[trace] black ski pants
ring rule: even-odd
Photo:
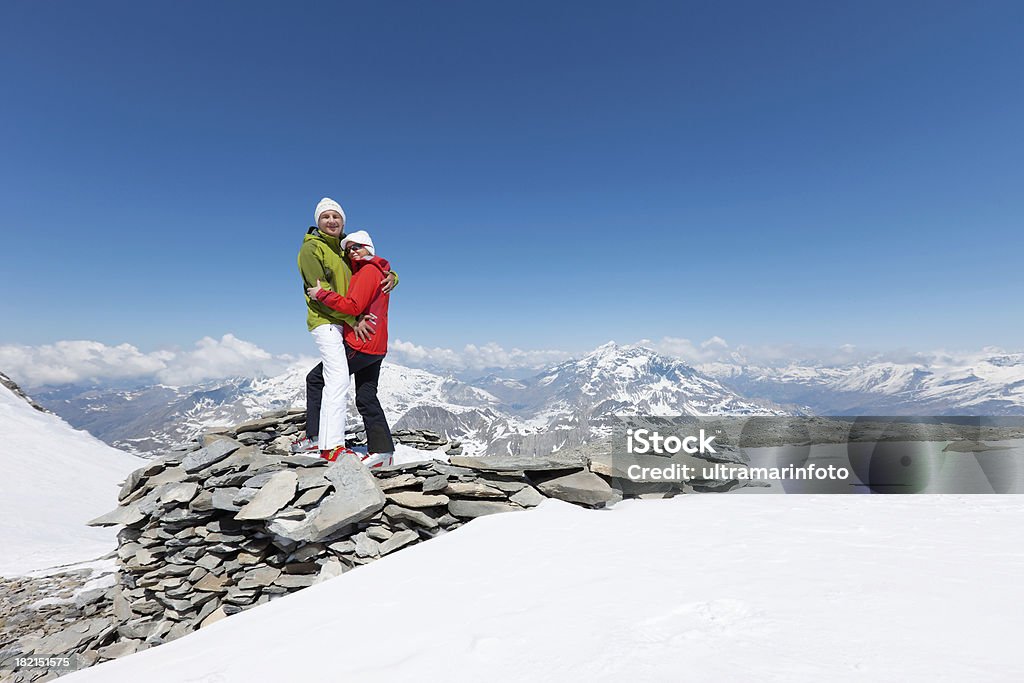
[[[356,406],[363,420],[367,438],[367,450],[372,453],[394,452],[394,444],[386,417],[377,395],[379,375],[384,356],[367,354],[351,349],[346,344],[346,351],[350,371],[354,376],[356,391]],[[321,399],[324,385],[322,362],[309,372],[306,377],[306,389],[307,409],[306,434],[311,438],[318,436]]]

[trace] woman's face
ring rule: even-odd
[[[357,259],[364,258],[369,255],[369,251],[365,246],[354,243],[350,243],[346,245],[346,254],[351,258]]]
[[[343,220],[339,212],[332,210],[326,210],[320,216],[318,222],[318,229],[328,236],[337,237],[341,234],[343,227]]]

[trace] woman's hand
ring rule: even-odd
[[[325,291],[321,286],[320,280],[318,278],[316,286],[307,288],[307,295],[312,299],[317,299],[319,293]]]
[[[368,342],[375,332],[375,327],[377,318],[376,314],[368,313],[357,317],[357,325],[353,328],[356,336],[361,342]]]

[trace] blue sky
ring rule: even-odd
[[[194,2],[7,2],[0,7],[3,154],[0,163],[0,344],[40,345],[74,338],[157,349],[230,333],[275,353],[312,353],[294,258],[318,198],[332,195],[347,209],[349,229],[367,229],[403,278],[392,300],[392,336],[427,346],[496,343],[508,348],[585,350],[609,340],[724,337],[731,343],[910,348],[1020,348],[1024,198],[1024,5],[1018,2],[326,3]]]

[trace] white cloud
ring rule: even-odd
[[[35,386],[96,381],[127,380],[150,380],[174,385],[196,383],[205,380],[241,376],[256,376],[281,372],[296,359],[288,355],[275,356],[251,343],[227,334],[219,339],[204,337],[190,350],[159,350],[147,353],[130,344],[111,346],[99,342],[82,340],[61,341],[42,346],[0,345],[0,369],[21,384],[31,387]]]
[[[844,344],[838,347],[807,347],[794,344],[783,344],[752,346],[748,345],[731,346],[723,338],[715,336],[697,344],[689,339],[674,337],[665,337],[657,341],[641,340],[636,345],[649,347],[660,353],[678,358],[689,364],[697,367],[718,364],[733,364],[777,368],[792,365],[832,367],[864,363],[916,364],[927,367],[958,366],[974,363],[992,355],[1008,352],[995,347],[987,347],[981,351],[948,351],[944,350],[920,351],[897,349],[882,351],[861,348],[851,344]]]
[[[390,340],[389,345],[389,358],[402,365],[429,368],[439,368],[454,371],[478,371],[490,368],[515,369],[528,368],[539,368],[568,359],[572,354],[557,350],[523,350],[515,348],[507,349],[493,342],[478,346],[474,344],[466,344],[461,351],[442,347],[428,347],[400,340]]]

